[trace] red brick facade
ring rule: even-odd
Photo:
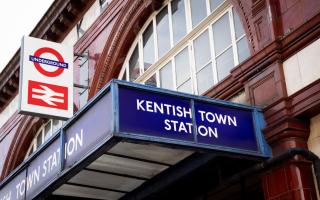
[[[228,77],[208,91],[205,95],[214,98],[229,99],[244,90],[249,104],[263,107],[267,127],[264,131],[266,139],[272,148],[274,156],[290,148],[297,147],[307,148],[307,142],[309,135],[309,122],[310,118],[320,113],[320,80],[316,81],[288,98],[282,63],[289,57],[320,37],[320,0],[232,0],[230,1],[240,16],[248,38],[252,55],[249,59],[233,69]],[[76,53],[89,52],[89,58],[90,98],[112,78],[117,78],[127,53],[134,39],[144,23],[152,13],[160,8],[162,3],[160,0],[113,0],[111,3],[86,32],[76,43],[74,48]],[[299,199],[316,199],[316,192],[312,172],[311,163],[299,156],[294,159],[263,174],[262,179],[263,192],[266,200]],[[4,162],[0,169],[2,179],[8,175],[22,160],[30,142],[43,119],[24,116],[15,113],[10,119],[0,130],[0,145],[9,149],[8,151],[0,151],[0,156],[4,158]],[[81,1],[81,7],[76,1],[71,1],[65,5],[57,3],[53,5],[64,7],[59,16],[53,16],[48,19],[48,25],[42,29],[43,33],[35,30],[33,35],[55,41],[60,41],[83,13],[90,5],[92,1]],[[0,76],[0,110],[4,109],[18,90],[18,78],[17,54],[8,65],[6,70]],[[75,79],[79,77],[79,71],[75,72]]]

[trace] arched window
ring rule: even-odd
[[[250,52],[247,39],[239,17],[229,3],[223,0],[173,0],[167,2],[160,10],[152,15],[141,30],[129,51],[118,79],[127,80],[179,91],[197,94],[201,94],[226,77],[232,68],[242,62],[250,56]]]
[[[57,133],[57,129],[58,130],[62,127],[63,121],[54,119],[50,119],[49,121],[44,124],[40,127],[30,145],[26,154],[25,159],[26,159],[34,152],[43,144],[50,138]]]

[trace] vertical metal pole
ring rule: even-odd
[[[265,140],[264,136],[263,138],[263,133],[260,131],[264,129],[265,127],[265,123],[264,119],[263,114],[260,110],[259,112],[255,107],[252,114],[252,115],[255,122],[255,136],[258,141],[259,141],[257,145],[258,145],[259,151],[266,155],[272,156],[272,151],[270,147]],[[263,146],[259,146],[260,143]],[[262,134],[257,134],[260,133]]]
[[[62,172],[64,168],[65,160],[65,150],[64,145],[65,147],[65,133],[64,128],[61,128],[60,133],[60,172]]]
[[[110,85],[110,89],[112,97],[112,105],[113,119],[113,132],[118,133],[119,133],[120,129],[119,124],[119,88],[118,88],[119,86],[117,82],[113,81],[112,81]]]
[[[193,131],[194,137],[194,142],[197,142],[197,127],[195,115],[195,110],[194,99],[191,99],[190,101],[190,105],[192,116]]]
[[[27,192],[27,181],[28,183],[27,179],[28,173],[28,169],[30,164],[28,164],[27,168],[26,166],[26,170],[25,174],[26,172],[25,177],[25,188],[24,195],[24,199],[27,200],[26,196]]]

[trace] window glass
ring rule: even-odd
[[[246,37],[243,37],[242,39],[237,42],[237,46],[238,52],[239,63],[243,62],[246,59],[250,56],[250,51],[248,46],[248,42]]]
[[[153,64],[155,59],[154,46],[154,39],[153,30],[153,26],[152,22],[151,22],[143,34],[143,54],[144,66],[144,70],[146,70]]]
[[[131,54],[127,55],[123,66],[125,69],[122,77],[118,77],[125,80],[127,74],[129,81],[134,81],[142,74],[141,83],[154,86],[186,92],[195,92],[202,94],[219,81],[228,76],[234,65],[242,62],[250,56],[249,45],[239,17],[230,4],[227,0],[170,0],[165,2],[169,5],[164,5],[163,9],[153,15],[152,19],[147,20],[152,22],[146,26],[137,36],[138,44],[136,42],[130,49]],[[202,22],[204,27],[193,28]],[[214,13],[208,19],[209,9]],[[150,65],[155,65],[151,72]],[[170,55],[166,54],[170,51]]]
[[[145,83],[147,85],[153,86],[157,86],[156,75],[155,73],[153,76],[148,79]]]
[[[108,8],[108,6],[111,2],[113,0],[99,0],[100,7],[101,13],[107,6]]]
[[[130,78],[129,76],[130,81],[133,81],[139,76],[140,72],[139,65],[139,61],[138,46],[136,46],[133,52],[129,61],[129,70]]]
[[[41,146],[43,142],[42,137],[43,137],[42,130],[40,130],[37,136],[37,148]]]
[[[190,0],[191,11],[192,25],[194,27],[203,19],[207,16],[206,5],[206,0]]]
[[[44,130],[44,137],[45,141],[52,135],[51,128],[51,121],[50,121],[45,125]]]
[[[176,89],[180,92],[191,93],[192,93],[192,89],[191,80],[190,78],[189,80],[185,82],[180,86]]]
[[[61,126],[60,120],[55,120],[55,118],[52,122],[52,126],[53,132],[54,134]]]
[[[177,86],[179,86],[184,82],[190,77],[190,68],[189,61],[188,48],[186,47],[185,49],[181,51],[178,55],[175,56],[175,60],[176,78]]]
[[[158,54],[159,58],[163,56],[170,48],[170,37],[169,26],[168,9],[166,6],[156,17],[157,26],[157,30]]]
[[[126,78],[127,70],[125,70],[123,75],[122,80],[128,80]]]
[[[34,143],[32,143],[31,146],[29,153],[26,155],[30,156],[34,151],[35,153]]]
[[[215,50],[215,54],[218,55],[230,45],[231,45],[231,34],[229,22],[229,17],[227,12],[225,15],[220,18],[217,22],[213,24],[213,33]]]
[[[185,9],[184,0],[175,0],[171,2],[172,17],[173,35],[173,43],[176,44],[182,37],[186,35],[186,24]]]
[[[229,48],[229,49],[219,56],[216,61],[217,63],[218,79],[219,81],[226,77],[230,72],[230,70],[234,67],[234,63],[233,56],[232,48]]]
[[[89,85],[89,66],[88,57],[81,57],[80,71],[79,83],[81,86],[88,87]],[[80,108],[84,106],[87,102],[88,98],[88,93],[87,88],[78,88],[79,98]]]
[[[209,39],[209,35],[207,30],[204,32],[194,40],[194,46],[195,62],[197,71],[201,69],[202,67],[208,63],[211,58],[210,46]]]
[[[63,121],[52,119],[47,122],[47,123],[42,125],[37,132],[36,136],[33,139],[27,152],[25,156],[25,160],[44,143],[54,134],[52,133],[58,133],[57,131],[62,125],[65,121]]]
[[[86,104],[88,100],[88,96],[89,92],[88,94],[88,89],[79,88],[78,93],[79,91],[79,101],[80,105],[79,105],[81,109],[85,104],[86,106]]]
[[[165,66],[160,69],[160,85],[162,88],[169,89],[173,89],[173,81],[172,66],[171,62],[170,62],[165,65]]]
[[[202,69],[197,73],[197,80],[198,94],[200,95],[202,94],[214,84],[213,75],[213,73],[211,63],[210,63]]]
[[[89,77],[89,73],[88,69],[89,65],[88,62],[88,58],[81,58],[80,71],[80,85],[88,86]]]
[[[235,29],[236,39],[237,39],[243,35],[245,34],[240,18],[238,14],[236,14],[238,13],[234,11],[234,10],[233,8],[233,13],[234,21]]]
[[[225,0],[210,0],[210,7],[211,11],[213,11],[221,5]]]

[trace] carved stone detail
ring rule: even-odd
[[[131,44],[130,41],[133,41],[136,34],[135,27],[140,27],[140,24],[145,21],[152,12],[161,7],[162,1],[148,0],[136,0],[126,4],[122,10],[120,15],[115,23],[107,41],[107,43],[102,53],[98,62],[96,72],[94,76],[89,96],[93,96],[102,86],[114,76],[114,72],[120,70],[119,68],[122,63],[118,61],[123,59],[124,55],[125,56],[124,52],[128,50]]]

